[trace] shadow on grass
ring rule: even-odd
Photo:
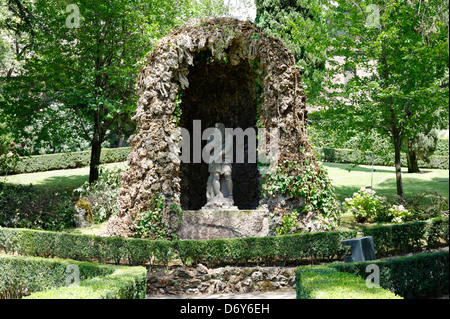
[[[56,192],[54,193],[61,192],[67,192],[70,194],[72,194],[74,190],[78,188],[88,181],[88,176],[83,174],[78,175],[60,176],[51,176],[38,181],[39,182],[31,183],[33,187],[39,190],[48,190]],[[31,185],[27,184],[21,183],[25,185]],[[12,182],[8,184],[13,184]]]
[[[339,163],[322,162],[322,165],[326,168],[330,168],[339,169],[343,171],[349,172],[364,172],[371,173],[373,168],[369,167],[355,166],[351,164]],[[374,168],[374,172],[385,173],[395,173],[395,169],[391,169],[391,170],[386,167],[375,166]]]
[[[448,177],[434,177],[428,180],[422,179],[415,174],[402,174],[404,195],[405,199],[409,199],[422,192],[435,192],[448,199],[449,197],[449,181]],[[381,184],[374,188],[378,196],[385,196],[389,199],[395,199],[397,192],[395,176],[386,180]],[[369,185],[334,185],[334,189],[339,201],[341,202],[345,200],[345,198],[350,197],[362,187],[366,187]]]

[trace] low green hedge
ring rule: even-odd
[[[379,266],[380,281],[379,283],[382,288],[390,290],[405,298],[438,297],[444,294],[448,294],[449,286],[449,251],[434,253],[424,253],[406,257],[395,258],[389,259],[364,262],[331,264],[330,267],[340,271],[356,275],[363,278],[367,277],[366,269],[368,265],[373,264]]]
[[[368,288],[364,279],[352,274],[341,272],[329,266],[302,266],[297,268],[295,275],[296,291],[297,299],[403,299],[388,290],[380,288]]]
[[[146,297],[146,269],[142,267],[132,267],[116,266],[70,260],[56,259],[49,259],[37,257],[31,257],[0,255],[0,298],[19,298],[25,296],[25,298],[44,299],[56,298],[60,299],[69,298],[87,298],[130,299]],[[72,277],[76,267],[79,272],[79,284],[74,286]]]
[[[332,149],[325,148],[321,149],[317,149],[317,153],[319,156],[320,160],[327,162],[340,163],[348,163],[352,164],[357,163],[361,165],[372,165],[372,161],[362,156],[360,151],[356,150],[346,149]],[[429,157],[429,162],[425,162],[420,160],[418,163],[421,168],[449,169],[449,158],[448,154],[446,155],[434,155]],[[374,161],[374,165],[379,166],[394,166],[394,158],[386,158],[378,156],[375,156]],[[401,162],[403,167],[407,167],[407,159],[405,154],[401,154]]]
[[[168,241],[154,241],[139,239],[116,237],[102,237],[90,235],[73,234],[60,232],[53,232],[25,229],[0,228],[0,249],[6,252],[15,252],[22,255],[42,257],[70,259],[85,261],[96,260],[99,262],[118,264],[122,262],[126,262],[130,265],[141,265],[155,261],[160,261],[166,263],[170,259],[172,252],[172,243]]]
[[[0,228],[0,249],[6,252],[15,252],[26,256],[54,257],[84,261],[95,260],[108,263],[138,265],[161,263],[166,265],[170,259],[179,258],[185,264],[195,264],[202,262],[210,265],[232,263],[261,262],[268,264],[273,263],[295,261],[303,259],[324,259],[341,258],[350,248],[341,244],[342,240],[357,237],[357,230],[341,231],[318,232],[281,236],[253,238],[240,238],[205,240],[186,240],[164,241],[114,237],[100,237],[96,236],[42,231],[26,229]],[[373,236],[377,256],[398,251],[408,251],[436,247],[448,242],[448,226],[449,222],[448,218],[436,218],[428,221],[407,223],[395,225],[373,226],[362,229],[364,236]]]
[[[96,259],[100,262],[116,263],[125,262],[131,265],[138,265],[159,263],[166,264],[173,258],[180,258],[184,264],[203,262],[211,264],[249,262],[254,261],[276,262],[281,261],[298,260],[304,258],[331,258],[335,256],[341,256],[348,250],[340,244],[342,240],[357,236],[355,231],[341,231],[310,233],[272,237],[205,240],[190,240],[162,241],[115,237],[100,237],[96,236],[22,229],[0,228],[0,248],[6,252],[13,252],[29,256],[66,258],[84,261]]]
[[[53,170],[78,168],[85,167],[90,165],[91,153],[90,151],[84,151],[82,152],[62,153],[56,154],[42,155],[27,157],[21,157],[13,166],[8,169],[8,174],[18,174],[49,171]],[[127,157],[130,152],[130,147],[124,147],[126,148],[106,149],[102,149],[100,163],[102,164],[120,162],[126,161]]]
[[[267,264],[281,261],[282,262],[305,259],[330,259],[334,257],[342,257],[347,250],[341,244],[342,240],[354,237],[356,236],[356,231],[332,231],[328,232],[319,232],[280,236],[255,238],[241,238],[206,240],[180,240],[175,242],[176,250],[184,264],[190,259],[195,264],[199,262],[204,262],[208,264],[244,262],[250,261],[263,262]]]
[[[362,232],[364,236],[372,236],[377,255],[386,255],[400,252],[419,251],[425,248],[431,248],[439,246],[446,242],[447,246],[449,242],[449,217],[437,218],[425,221],[418,221],[400,224],[372,226],[363,228]]]

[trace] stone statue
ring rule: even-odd
[[[202,209],[238,209],[234,206],[233,195],[232,168],[231,159],[227,159],[232,153],[233,143],[225,143],[226,139],[231,137],[226,135],[225,126],[221,123],[216,123],[215,127],[220,131],[222,139],[218,148],[220,150],[218,154],[214,154],[214,148],[212,152],[211,151],[208,172],[209,170],[210,175],[207,182],[207,193],[206,191],[207,203]],[[213,142],[214,134],[211,134],[209,138],[209,142]]]

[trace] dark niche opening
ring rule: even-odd
[[[242,60],[236,67],[227,61],[213,61],[209,51],[203,51],[196,54],[194,65],[189,68],[189,87],[182,91],[181,116],[179,125],[190,132],[191,140],[191,163],[182,163],[180,168],[181,188],[181,207],[185,210],[199,210],[206,204],[206,185],[209,174],[207,163],[193,163],[193,120],[200,120],[202,133],[206,128],[213,128],[216,123],[224,123],[226,128],[240,128],[245,130],[252,127],[256,132],[257,115],[257,97],[256,74],[248,60]],[[245,141],[244,163],[236,163],[236,138],[234,144],[232,171],[234,202],[239,209],[254,209],[258,207],[260,198],[260,176],[257,164],[248,162],[248,140],[246,136]],[[201,146],[203,150],[207,142],[202,139]]]

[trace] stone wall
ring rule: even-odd
[[[179,268],[169,271],[149,272],[147,278],[147,294],[155,296],[160,295],[192,295],[226,293],[243,293],[273,291],[280,289],[289,287],[293,288],[295,284],[295,273],[296,267],[226,267],[213,269],[209,269],[200,263],[196,269],[188,270],[183,268]]]

